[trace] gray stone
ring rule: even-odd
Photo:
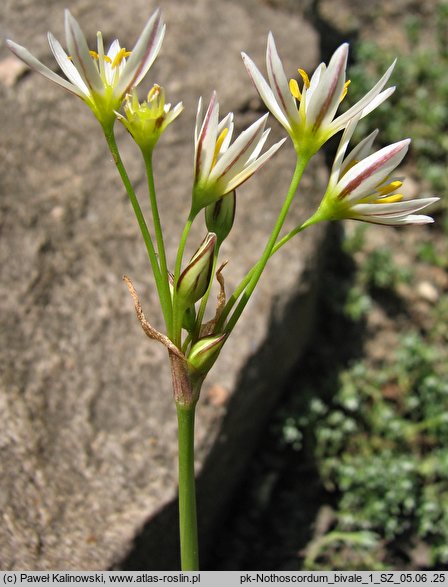
[[[79,100],[31,72],[0,86],[0,104],[3,117],[0,151],[1,243],[0,513],[0,568],[17,570],[137,568],[168,569],[176,566],[176,418],[171,396],[168,361],[163,347],[149,341],[138,326],[131,299],[120,277],[125,273],[133,279],[148,318],[157,328],[163,328],[145,252],[131,209],[94,117]],[[204,386],[198,413],[197,435],[200,513],[204,552],[290,370],[300,355],[312,325],[313,301],[323,229],[319,227],[304,234],[273,259],[241,321]],[[308,69],[318,61],[316,35],[304,21],[255,0],[215,2],[166,0],[161,3],[168,26],[162,53],[147,79],[146,92],[154,81],[165,86],[171,103],[183,100],[186,110],[161,140],[156,159],[157,185],[170,262],[174,260],[178,236],[189,208],[193,153],[192,138],[197,99],[217,89],[224,112],[234,110],[239,131],[259,116],[262,108],[242,65],[238,51],[244,49],[263,65],[267,31],[272,28],[291,76],[299,65]],[[293,170],[294,158],[289,142],[272,162],[238,192],[237,224],[222,253],[230,261],[224,273],[229,292],[258,257],[278,212]],[[22,43],[47,64],[55,68],[45,38],[47,29],[63,39],[63,2],[5,1],[0,9],[1,34]],[[69,7],[84,27],[93,46],[97,27],[109,42],[115,33],[130,47],[153,7],[143,0],[115,3],[74,0]],[[322,160],[316,157],[307,174],[291,215],[290,228],[310,214],[320,197],[326,176]],[[148,210],[142,162],[122,128],[118,133],[129,174],[136,182],[144,210]],[[191,234],[187,254],[192,253],[205,231],[202,225]],[[272,119],[272,142],[283,135],[279,125]],[[0,61],[10,56],[4,46],[0,49]]]

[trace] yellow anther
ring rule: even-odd
[[[215,147],[214,155],[212,165],[212,167],[216,164],[220,150],[225,139],[229,131],[228,127],[225,127],[220,134],[216,142]]]
[[[99,59],[99,55],[96,51],[90,50],[89,52],[91,57],[94,59],[98,60]]]
[[[393,181],[386,185],[382,187],[378,188],[378,192],[383,195],[386,195],[391,193],[395,191],[401,187],[403,183],[402,181],[396,180],[397,181]]]
[[[340,101],[341,103],[347,95],[348,89],[349,84],[350,86],[351,80],[347,80],[344,85],[341,96]]]
[[[299,101],[301,100],[302,96],[296,79],[290,79],[289,85],[290,91],[294,98],[295,98]]]
[[[126,51],[126,49],[125,48],[121,48],[116,55],[112,63],[112,68],[114,68],[118,67],[124,58],[128,57],[131,53],[130,51]]]
[[[301,76],[303,81],[306,88],[309,88],[310,86],[310,82],[309,77],[305,70],[299,68],[298,71],[299,75]]]
[[[400,194],[391,194],[393,195],[383,197],[378,199],[374,201],[374,203],[381,204],[385,204],[398,202],[402,200],[404,195]]]

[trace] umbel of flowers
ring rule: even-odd
[[[138,222],[154,277],[167,333],[158,332],[146,319],[139,299],[130,278],[124,277],[134,301],[137,316],[146,335],[166,346],[171,364],[173,393],[178,417],[179,459],[179,505],[182,570],[199,570],[194,473],[194,417],[202,383],[228,340],[271,257],[301,231],[321,221],[351,219],[380,224],[398,225],[431,223],[433,219],[429,215],[415,214],[437,201],[435,197],[407,200],[402,193],[402,179],[393,175],[410,147],[408,138],[373,152],[374,133],[362,140],[346,154],[357,123],[392,94],[394,87],[386,87],[393,70],[394,63],[363,98],[341,115],[337,111],[350,89],[346,74],[348,46],[345,42],[335,51],[328,64],[321,63],[310,76],[300,67],[297,76],[288,80],[272,34],[268,36],[266,58],[267,80],[247,54],[242,54],[244,64],[263,102],[289,135],[296,153],[296,163],[289,188],[283,199],[278,217],[256,262],[232,293],[227,297],[222,272],[225,264],[219,261],[221,245],[233,229],[239,187],[274,157],[287,138],[267,147],[270,128],[266,128],[268,114],[263,115],[235,137],[233,113],[221,117],[216,91],[204,112],[203,101],[199,98],[194,135],[193,179],[189,211],[174,260],[167,259],[165,241],[153,174],[153,156],[160,137],[183,111],[182,102],[171,108],[163,87],[153,81],[142,102],[136,90],[146,77],[161,48],[166,29],[159,9],[149,18],[132,49],[128,51],[115,39],[105,51],[101,32],[97,32],[96,47],[91,49],[77,21],[67,9],[65,15],[66,49],[48,32],[49,45],[63,76],[43,64],[26,49],[11,40],[7,41],[9,48],[32,69],[82,99],[99,121]],[[316,212],[302,224],[282,237],[281,232],[303,174],[310,160],[330,138],[342,132],[326,191]],[[152,223],[149,227],[115,140],[115,123],[119,119],[140,149],[146,171]],[[200,222],[204,222],[205,237],[190,260],[185,262],[184,251],[193,222]],[[214,279],[219,283],[219,296],[210,320],[204,320]]]

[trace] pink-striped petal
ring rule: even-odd
[[[404,157],[409,147],[410,139],[404,140],[390,145],[367,157],[363,160],[352,167],[342,178],[338,183],[336,187],[339,199],[346,199],[350,202],[354,202],[372,193],[378,185],[382,183],[399,164]]]
[[[79,25],[74,17],[73,17],[67,9],[65,12],[65,26],[67,47],[72,58],[75,66],[91,93],[104,94],[105,89],[97,68],[90,54],[86,39]]]
[[[158,9],[148,21],[144,29],[136,43],[124,68],[114,92],[115,96],[121,96],[128,92],[142,80],[153,63],[159,53],[164,36],[166,27],[162,23],[160,10]]]
[[[374,141],[379,132],[377,128],[375,131],[374,131],[360,142],[345,158],[340,170],[340,176],[344,175],[354,162],[363,160],[369,155],[370,155]],[[359,121],[360,114],[358,114],[353,120]]]
[[[296,102],[289,88],[289,83],[284,71],[283,66],[277,51],[273,35],[270,31],[268,38],[266,60],[268,77],[273,94],[287,120],[294,123],[299,124],[299,117]]]
[[[247,129],[239,135],[239,136],[218,161],[210,173],[210,181],[227,181],[228,178],[238,173],[242,170],[255,149],[263,133],[268,114],[266,114],[254,123]]]
[[[217,135],[219,111],[219,105],[216,99],[216,92],[213,92],[201,129],[198,139],[195,151],[195,178],[197,182],[204,178],[208,178],[213,161]]]
[[[347,64],[348,52],[348,44],[345,43],[338,48],[332,57],[328,66],[322,75],[318,85],[314,91],[307,107],[307,125],[317,127],[329,123],[333,118],[339,105],[345,82],[345,73]]]

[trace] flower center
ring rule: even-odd
[[[296,100],[301,101],[302,97],[302,94],[299,88],[298,83],[296,79],[292,78],[289,83],[289,86],[291,93]],[[308,74],[304,70],[299,68],[298,72],[301,77],[303,81],[303,87],[308,89],[310,86],[310,82]]]
[[[121,48],[116,55],[113,60],[109,56],[105,54],[100,55],[99,53],[93,50],[89,50],[89,53],[93,60],[98,61],[102,61],[111,64],[111,68],[114,69],[118,67],[124,59],[131,55],[131,51],[127,51],[125,48]],[[70,54],[68,57],[69,60],[73,60],[73,58]]]
[[[298,69],[298,72],[303,81],[303,87],[301,92],[299,85],[296,79],[292,78],[289,82],[289,88],[291,93],[296,100],[300,102],[302,97],[303,88],[309,89],[310,85],[310,80],[308,75],[304,69]],[[347,80],[344,85],[340,99],[340,103],[346,97],[351,80]]]
[[[399,181],[400,180],[395,180],[384,186],[378,189],[380,197],[372,202],[379,204],[392,203],[400,201],[404,198],[402,194],[394,194],[392,193],[401,187],[403,182]]]

